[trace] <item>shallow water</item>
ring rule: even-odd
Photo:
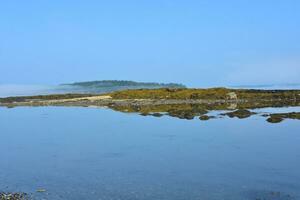
[[[248,200],[252,199],[281,200],[300,199],[300,123],[296,120],[287,120],[278,124],[267,123],[259,116],[253,116],[244,120],[224,118],[206,121],[195,120],[182,120],[166,116],[160,118],[150,117],[143,117],[136,114],[127,114],[104,109],[86,108],[42,107],[26,108],[20,107],[12,109],[0,108],[0,191],[23,192],[32,194],[36,199],[67,200],[97,199],[106,200],[148,200],[152,199],[167,200],[204,200]],[[46,189],[45,193],[37,193],[37,189]]]

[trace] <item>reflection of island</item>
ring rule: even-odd
[[[191,119],[198,117],[202,120],[207,120],[227,116],[231,118],[236,117],[241,119],[257,114],[249,110],[256,108],[277,107],[296,106],[300,106],[300,90],[254,90],[217,88],[205,89],[164,88],[162,89],[146,89],[118,91],[106,94],[99,95],[95,94],[72,94],[52,95],[40,96],[12,97],[0,99],[0,106],[12,107],[19,106],[86,106],[108,107],[114,110],[124,112],[132,112],[139,113],[144,116],[149,115],[159,117],[166,115],[183,119]],[[272,123],[279,122],[286,118],[295,119],[299,119],[299,113],[282,113],[280,114],[265,114],[260,116],[268,117],[267,121]],[[221,111],[221,114],[215,115],[208,115],[210,111]]]

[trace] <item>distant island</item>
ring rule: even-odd
[[[96,81],[77,82],[71,83],[67,83],[56,85],[28,85],[0,84],[0,97],[21,96],[45,95],[56,94],[64,94],[68,93],[77,94],[100,94],[123,90],[134,89],[148,89],[171,88],[186,88],[186,86],[182,84],[178,83],[168,83],[146,82],[141,82],[122,80],[98,80]]]
[[[250,85],[236,85],[232,86],[232,88],[236,88],[251,89],[269,89],[267,90],[276,89],[300,89],[300,83],[282,83],[280,84],[266,84]]]
[[[140,82],[124,80],[102,80],[98,81],[94,81],[78,82],[63,84],[60,85],[63,86],[79,87],[80,89],[93,90],[98,89],[103,90],[103,88],[110,89],[110,87],[112,91],[120,89],[144,89],[169,88],[186,88],[186,86],[182,84],[176,83],[166,83],[146,82]]]
[[[140,82],[124,80],[101,80],[99,81],[94,81],[78,82],[63,84],[62,85],[76,86],[87,87],[104,87],[123,86],[135,86],[154,87],[158,87],[181,88],[185,88],[186,86],[182,84],[176,83],[165,83],[147,82]]]

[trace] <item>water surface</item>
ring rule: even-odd
[[[224,118],[206,121],[195,120],[182,120],[166,116],[158,118],[140,116],[136,114],[127,114],[105,109],[89,108],[41,107],[28,108],[21,107],[12,109],[0,108],[0,191],[20,191],[32,194],[36,199],[67,200],[97,199],[106,200],[148,200],[152,199],[167,200],[204,200],[251,200],[264,199],[269,200],[300,199],[300,123],[296,120],[287,120],[278,124],[267,123],[259,116],[252,116],[244,120]],[[46,193],[37,193],[36,189],[47,189]]]

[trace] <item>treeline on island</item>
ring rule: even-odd
[[[166,83],[146,82],[139,82],[123,80],[103,80],[99,81],[78,82],[66,84],[62,84],[62,85],[69,86],[89,87],[140,87],[159,88],[163,87],[172,88],[185,88],[186,86],[182,84],[174,83]]]

